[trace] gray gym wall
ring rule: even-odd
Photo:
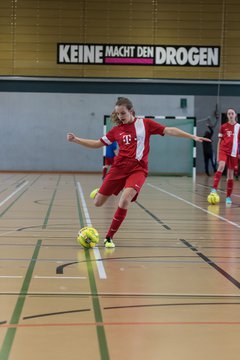
[[[102,165],[102,149],[95,150],[85,148],[66,141],[67,132],[74,132],[81,137],[87,138],[98,139],[103,135],[103,117],[111,112],[118,96],[126,96],[132,100],[137,114],[144,115],[194,116],[194,96],[162,95],[94,94],[50,93],[0,92],[0,122],[1,126],[0,159],[0,170],[19,171],[101,171]],[[181,98],[187,98],[187,107],[182,109],[179,104]]]
[[[210,117],[214,123],[217,96],[154,95],[102,94],[50,93],[6,92],[0,92],[0,123],[1,127],[0,158],[0,170],[25,171],[101,171],[102,161],[102,149],[97,150],[87,149],[75,144],[68,143],[65,136],[69,130],[83,137],[97,139],[102,136],[103,126],[103,117],[110,113],[118,96],[127,96],[133,101],[137,114],[148,115],[197,116],[197,129],[198,135],[203,135],[206,129],[206,118]],[[239,97],[224,96],[219,98],[219,113],[225,112],[228,107],[234,107],[239,112]],[[204,173],[204,168],[202,144],[197,143],[197,173]],[[220,119],[214,131],[213,146],[216,152],[218,130],[220,123]],[[180,105],[180,98],[187,98],[187,107],[182,109]]]

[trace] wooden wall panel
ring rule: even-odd
[[[218,79],[220,73],[223,80],[231,79],[240,80],[240,46],[240,0],[225,0],[225,8],[222,0],[124,0],[120,2],[115,0],[71,0],[67,1],[55,0],[0,0],[0,75],[15,75],[66,76],[89,77],[120,77],[161,78]],[[92,43],[178,45],[191,45],[222,46],[222,66],[218,68],[205,68],[146,66],[74,65],[61,65],[56,63],[56,50],[58,42],[75,43]]]

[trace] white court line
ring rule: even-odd
[[[8,278],[10,279],[15,278],[21,278],[24,276],[11,276],[5,275],[7,276],[2,275],[1,277],[0,275],[0,278],[5,278],[3,279]]]
[[[18,192],[25,186],[29,183],[29,181],[25,181],[22,185],[13,192],[3,200],[0,202],[0,206],[2,206],[4,204]]]
[[[62,276],[39,276],[35,275],[34,278],[37,279],[86,279],[86,277],[78,277]]]
[[[93,251],[96,261],[97,259],[96,263],[100,279],[106,279],[107,277],[104,266],[101,259],[101,255],[99,250],[96,246],[94,249],[93,247]],[[90,217],[87,206],[85,200],[82,188],[80,183],[78,182],[77,181],[77,185],[78,191],[80,196],[85,217],[87,226],[92,227],[92,225]]]
[[[12,197],[20,190],[26,185],[30,182],[29,181],[25,181],[21,186],[12,193],[0,203],[0,207],[1,206]],[[10,230],[6,232],[0,234],[0,236],[4,236],[14,232],[16,232],[17,228],[16,230]]]
[[[128,293],[116,292],[112,293],[106,292],[98,292],[97,296],[108,296],[112,298],[119,296],[124,297],[138,296],[147,297],[155,296],[158,297],[173,297],[177,298],[182,297],[192,298],[190,297],[209,298],[234,298],[240,298],[240,294],[234,294],[205,293],[207,294],[199,293],[147,293],[146,295],[146,292],[142,293]],[[91,296],[93,295],[89,292],[65,292],[67,291],[57,292],[29,291],[28,294],[33,295],[64,295],[62,296],[70,295]],[[19,295],[19,291],[10,291],[12,292],[6,291],[0,291],[0,295],[6,292],[9,294],[14,294]]]
[[[185,203],[194,207],[206,213],[216,217],[217,218],[226,222],[238,228],[240,228],[240,225],[225,218],[212,212],[201,207],[182,198],[174,194],[160,188],[156,186],[149,183],[147,183],[147,185],[155,189],[171,196],[179,200],[184,202]]]
[[[11,230],[0,234],[0,238],[2,236],[4,236],[17,231],[17,229],[15,230]]]

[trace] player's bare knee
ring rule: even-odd
[[[103,203],[102,199],[101,199],[97,197],[95,197],[94,201],[94,205],[97,207],[101,207],[103,204]]]
[[[95,201],[94,204],[96,207],[101,207],[103,204],[101,202],[97,201]]]
[[[103,195],[98,193],[94,199],[94,205],[97,207],[101,207],[107,200],[109,196],[103,196]]]
[[[102,198],[102,197],[97,194],[94,199],[94,204],[97,208],[98,207],[102,206],[104,202]]]
[[[119,207],[126,209],[128,206],[131,200],[127,198],[122,198],[119,205],[121,206]]]
[[[126,193],[128,194],[125,194],[121,197],[120,202],[119,206],[120,204],[120,208],[121,207],[126,209],[129,205],[131,201],[135,194],[130,193]]]

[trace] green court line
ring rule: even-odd
[[[96,296],[93,296],[92,299],[93,307],[94,311],[95,319],[97,323],[103,323],[103,319],[99,300],[97,289],[92,263],[90,256],[89,249],[85,249],[85,254],[87,262],[87,266],[89,279],[91,291],[92,294],[96,294]],[[110,359],[108,349],[105,331],[104,326],[100,325],[97,325],[97,332],[100,351],[101,357],[102,360],[108,360]]]
[[[42,228],[42,229],[46,229],[48,222],[51,211],[53,204],[56,194],[58,187],[60,181],[61,175],[59,175],[57,183],[49,205],[46,216],[44,220],[44,222]]]
[[[42,241],[43,240],[38,240],[26,274],[17,301],[10,322],[10,324],[18,324],[22,311],[24,304],[28,291],[34,268],[36,264],[37,259],[40,249]],[[17,328],[8,328],[6,332],[6,333],[0,353],[0,359],[3,360],[7,360],[9,357],[10,352],[12,347]]]
[[[92,302],[94,311],[95,321],[98,323],[103,323],[103,319],[99,300],[96,283],[95,279],[94,274],[90,253],[91,250],[85,249],[84,252],[85,252],[85,256],[87,263],[87,267],[90,286],[91,292],[91,294],[95,294],[95,296],[92,296]],[[108,360],[110,359],[109,354],[106,337],[105,330],[103,325],[97,325],[96,327],[98,340],[101,359],[102,360]],[[74,175],[74,181],[76,190],[77,204],[80,224],[82,228],[84,226],[84,222],[78,194],[76,181]]]

